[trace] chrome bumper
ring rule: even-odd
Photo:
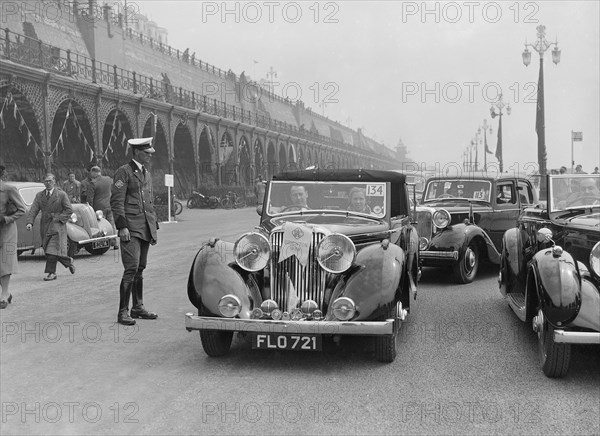
[[[554,342],[558,343],[581,344],[600,344],[600,332],[576,332],[560,330],[554,330]]]
[[[458,260],[459,255],[458,251],[420,251],[419,256],[423,259],[449,259]]]
[[[109,235],[111,236],[106,236],[94,238],[78,241],[78,244],[80,245],[89,244],[87,243],[97,242],[101,241],[114,239],[118,238],[118,235]]]
[[[293,321],[271,320],[224,318],[198,316],[186,312],[185,319],[185,327],[188,331],[197,330],[207,330],[236,331],[252,333],[314,334],[337,335],[392,335],[394,326],[394,320],[390,319],[383,321],[363,321],[349,322],[337,321],[333,322],[327,321]]]

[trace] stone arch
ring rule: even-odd
[[[94,136],[89,117],[82,106],[74,99],[66,98],[58,105],[53,118],[51,130],[49,153],[53,158],[52,171],[59,183],[67,179],[69,170],[75,171],[77,176],[84,175],[79,172],[91,162],[97,163],[99,159],[95,154]]]
[[[191,190],[196,187],[196,177],[194,151],[194,145],[191,132],[188,125],[180,122],[176,126],[173,142],[174,159],[173,160],[174,182],[175,195],[181,198],[188,198],[191,194]]]
[[[127,140],[133,138],[133,128],[131,123],[127,116],[127,114],[116,107],[115,107],[107,114],[102,131],[102,146],[97,161],[102,166],[103,174],[108,175],[112,177],[117,168],[118,168],[127,162],[127,155],[128,147]]]
[[[236,157],[234,151],[234,143],[230,133],[226,130],[221,137],[219,145],[219,151],[221,167],[221,185],[236,185]]]
[[[42,136],[34,108],[30,103],[25,94],[15,87],[1,88],[0,95],[3,112],[3,124],[0,130],[0,160],[6,168],[7,179],[17,181],[39,181],[44,176],[45,170]]]
[[[208,126],[204,125],[201,132],[198,145],[198,159],[200,167],[200,185],[213,185],[215,181],[214,161],[212,153],[214,145],[213,135]]]
[[[251,186],[253,182],[254,172],[251,163],[251,152],[249,143],[245,135],[242,135],[239,141],[238,147],[239,177],[239,181],[242,186]]]
[[[287,163],[286,148],[284,144],[280,142],[278,152],[278,166],[280,170],[286,169]]]
[[[156,151],[153,156],[151,163],[154,188],[155,191],[160,191],[164,184],[164,174],[170,173],[170,169],[169,152],[167,142],[167,135],[162,120],[156,115],[149,113],[142,130],[143,134],[143,137],[151,137],[154,130],[155,132],[153,146]],[[155,123],[155,127],[153,127],[153,123]]]

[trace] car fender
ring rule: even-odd
[[[468,245],[475,237],[481,237],[484,241],[486,245],[488,259],[494,263],[499,264],[500,260],[500,255],[497,251],[493,243],[485,231],[476,225],[460,223],[461,224],[455,224],[434,235],[431,242],[430,247],[440,251],[459,251],[459,258],[463,256]]]
[[[225,294],[234,294],[241,300],[242,308],[239,317],[243,319],[250,319],[251,307],[249,296],[249,289],[240,273],[232,266],[235,262],[233,251],[234,243],[217,240],[206,244],[200,249],[195,258],[191,270],[188,285],[188,298],[199,310],[202,306],[215,316],[221,316],[217,306],[220,300]]]
[[[84,228],[70,221],[66,223],[67,231],[68,238],[72,241],[77,242],[91,238],[90,236]]]
[[[577,316],[573,321],[573,325],[580,327],[587,328],[597,331],[600,331],[600,290],[590,277],[583,277],[581,289],[582,293],[582,304]]]
[[[385,241],[379,244],[368,246],[358,252],[355,263],[363,266],[349,277],[344,288],[334,293],[332,301],[341,296],[351,298],[356,305],[357,312],[353,321],[371,319],[375,315],[379,313],[381,309],[395,303],[399,284],[405,261],[404,251],[398,246]],[[332,313],[328,312],[326,320],[335,320]]]
[[[486,246],[487,256],[489,261],[495,264],[499,264],[500,262],[501,256],[498,252],[494,244],[488,234],[480,227],[476,225],[470,224],[464,224],[465,228],[465,244],[463,248],[463,252],[467,248],[468,244],[476,237],[481,237],[484,241]]]
[[[538,251],[534,256],[531,265],[536,275],[538,299],[545,317],[554,327],[561,327],[575,319],[581,307],[582,298],[581,289],[581,279],[579,271],[573,258],[568,252],[564,251],[559,255],[553,255],[553,248]]]
[[[506,296],[510,285],[514,286],[518,289],[511,290],[514,292],[522,291],[524,286],[524,279],[520,279],[526,270],[526,267],[523,256],[523,247],[521,230],[516,227],[508,230],[504,233],[502,243],[504,249],[501,256],[505,256],[501,261],[504,267],[501,270],[500,280],[499,284],[502,295]]]

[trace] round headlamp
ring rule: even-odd
[[[426,250],[429,244],[429,242],[427,238],[423,237],[419,237],[419,249],[422,250]]]
[[[271,316],[271,314],[274,310],[279,309],[278,305],[275,301],[271,299],[267,299],[262,302],[261,305],[260,310],[261,308],[262,312],[270,316]]]
[[[356,311],[356,307],[354,301],[347,297],[340,297],[334,301],[332,307],[333,313],[336,318],[341,321],[346,321],[351,319],[354,315]]]
[[[259,233],[252,232],[244,235],[234,244],[234,256],[236,261],[239,266],[248,271],[253,272],[264,269],[268,263],[271,252],[268,240],[265,236]]]
[[[354,261],[356,254],[356,249],[353,242],[345,235],[335,233],[325,237],[319,244],[317,250],[317,259],[320,266],[326,271],[332,273],[340,273],[349,269]]]
[[[98,220],[102,220],[100,219],[104,218],[103,211],[101,210],[97,210],[95,213]]]
[[[77,216],[78,215],[74,212],[70,215],[69,219],[72,223],[76,223],[78,219]]]
[[[448,211],[444,209],[439,209],[434,212],[432,219],[435,226],[440,229],[447,227],[450,222],[451,217]]]
[[[240,313],[241,309],[241,300],[235,295],[231,294],[227,294],[221,298],[218,304],[218,308],[220,312],[224,317],[231,318],[236,316]]]
[[[301,303],[301,310],[304,316],[306,317],[310,317],[318,308],[318,307],[317,303],[313,300],[307,300]]]
[[[589,261],[590,267],[596,276],[600,276],[600,241],[595,244],[590,253]]]

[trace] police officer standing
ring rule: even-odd
[[[111,189],[111,206],[121,245],[121,255],[124,268],[124,272],[120,286],[120,299],[118,317],[118,323],[125,325],[133,325],[137,322],[132,318],[151,319],[156,319],[158,315],[145,309],[143,303],[143,279],[142,275],[147,263],[147,257],[150,245],[156,244],[158,224],[153,204],[152,179],[147,167],[155,150],[152,146],[153,137],[127,140],[133,151],[133,158],[129,163],[118,168],[114,175],[114,179]],[[129,304],[131,294],[133,302],[130,317],[129,310]]]

